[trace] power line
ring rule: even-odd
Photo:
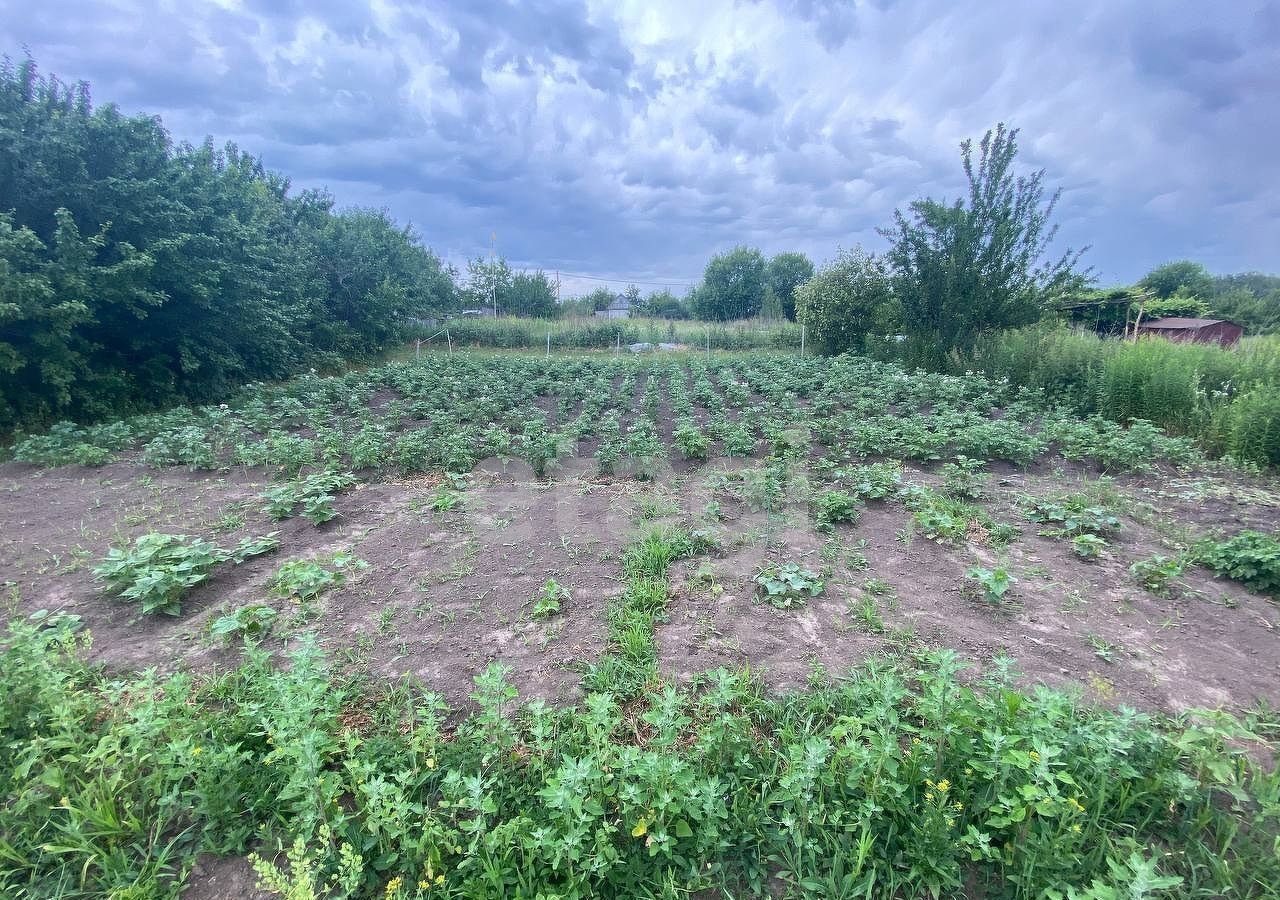
[[[560,271],[561,277],[569,277],[609,283],[623,283],[639,285],[648,285],[674,287],[690,287],[694,283],[690,281],[653,281],[625,278],[612,278]]]

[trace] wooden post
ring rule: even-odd
[[[546,353],[548,360],[550,355],[551,332],[549,326],[546,335]]]
[[[802,359],[805,355],[806,351],[806,333],[807,329],[805,325],[802,323],[802,332],[801,353]]]
[[[450,357],[452,354],[452,350],[451,335],[446,328],[446,336]]]

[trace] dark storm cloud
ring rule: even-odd
[[[799,248],[821,259],[857,241],[881,245],[874,229],[916,196],[957,197],[963,185],[956,144],[1002,120],[1022,127],[1023,159],[1065,190],[1060,208],[1065,243],[1095,245],[1090,257],[1108,281],[1131,278],[1166,258],[1197,254],[1215,269],[1280,268],[1280,162],[1273,150],[1280,128],[1280,9],[1274,3],[1233,4],[1205,17],[1199,8],[1096,1],[1068,6],[932,0],[856,3],[845,0],[532,0],[385,0],[244,0],[237,2],[0,0],[0,50],[18,56],[28,46],[44,72],[92,81],[95,100],[162,116],[177,140],[234,140],[305,187],[330,187],[340,203],[385,206],[456,262],[482,252],[496,230],[500,250],[517,264],[644,279],[694,279],[710,253],[747,241],[772,252]]]

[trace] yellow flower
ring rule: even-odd
[[[436,761],[434,757],[431,757],[426,760],[426,767],[429,769],[435,769]]]
[[[1082,804],[1080,804],[1077,798],[1071,797],[1073,798],[1068,798],[1068,802],[1076,811],[1081,812],[1086,811]]]
[[[973,769],[970,767],[966,767],[964,770],[964,774],[967,776],[971,776],[973,773]]]
[[[1033,761],[1039,761],[1040,757],[1037,751],[1033,750],[1028,753],[1029,758]]]
[[[395,896],[398,892],[402,884],[402,879],[400,876],[396,876],[387,883],[385,890],[385,896],[389,898]]]
[[[70,808],[70,801],[68,796],[62,796],[59,802],[59,806],[66,808]]]
[[[962,811],[964,808],[964,804],[960,802],[953,803],[953,808],[957,811]]]
[[[424,891],[430,888],[430,882],[424,879],[420,879],[417,884],[417,886],[420,891]]]
[[[946,817],[946,824],[950,827],[954,827],[955,823],[955,819],[951,817]]]
[[[438,874],[435,879],[435,883],[438,885],[444,882],[444,874]]]
[[[913,737],[912,739],[912,743],[913,745],[917,745],[921,744],[921,739],[917,737]]]
[[[950,787],[950,783],[948,779],[944,779],[937,783],[937,790],[942,793],[946,793]]]
[[[200,746],[196,746],[192,748],[191,753],[192,756],[198,756],[203,752],[203,748]]]
[[[645,818],[641,818],[636,824],[631,831],[631,835],[634,837],[639,837],[644,836],[647,832],[647,822]]]
[[[931,792],[927,792],[925,795],[925,800],[931,802],[932,802],[934,798],[934,794]]]
[[[1071,826],[1071,830],[1076,833],[1081,833],[1081,827],[1078,823]]]

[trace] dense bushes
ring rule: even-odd
[[[1269,465],[1280,465],[1280,342],[1270,339],[1249,339],[1238,349],[1146,339],[1135,342],[1104,339],[1047,324],[985,336],[970,353],[952,353],[947,364],[954,371],[974,370],[1008,378],[1015,384],[1044,390],[1049,396],[1081,412],[1101,415],[1122,423],[1134,418],[1147,419],[1171,432],[1196,437],[1210,452]],[[879,355],[895,355],[896,348],[882,344]]]
[[[554,321],[535,321],[511,317],[496,318],[464,318],[450,321],[447,326],[450,338],[456,344],[505,349],[544,348],[550,332],[552,349],[602,349],[639,342],[676,342],[698,347],[709,345],[714,350],[775,349],[799,349],[801,342],[800,326],[788,323],[737,322],[730,324],[713,324],[645,319],[617,319],[589,318]]]
[[[56,418],[88,419],[185,400],[209,401],[248,379],[280,377],[300,369],[370,352],[394,337],[402,320],[450,305],[454,281],[438,259],[379,211],[334,211],[332,198],[315,192],[290,193],[288,181],[235,147],[173,145],[158,118],[124,116],[113,106],[93,109],[86,84],[69,88],[52,78],[41,78],[29,60],[18,66],[0,65],[0,433],[15,427],[44,425]]]

